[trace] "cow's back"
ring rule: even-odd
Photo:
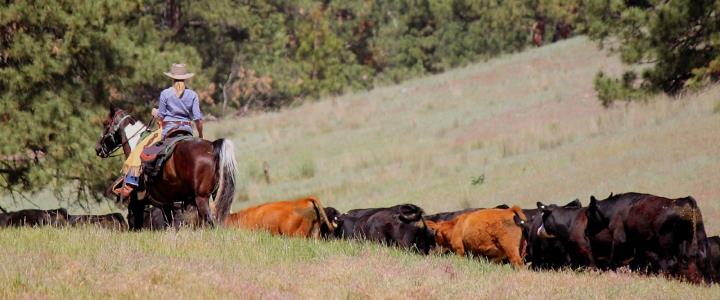
[[[336,233],[339,237],[366,240],[370,240],[404,248],[408,248],[415,249],[422,253],[428,253],[435,243],[435,238],[431,230],[424,224],[424,212],[420,207],[410,204],[403,204],[385,208],[356,209],[340,216],[340,220],[339,229]]]
[[[383,210],[383,208],[371,208],[369,209],[353,209],[339,216],[339,226],[336,230],[335,235],[341,238],[356,238],[361,239],[365,237],[364,234],[366,226],[367,228],[368,219],[376,213]]]
[[[519,207],[514,206],[510,209],[489,209],[468,213],[457,217],[457,222],[452,230],[451,244],[456,253],[463,255],[472,254],[486,256],[495,261],[499,261],[509,257],[512,264],[516,266],[522,265],[522,252],[524,252],[524,248],[521,225],[516,222],[515,217],[519,217],[522,221],[526,221],[525,215]]]
[[[522,236],[522,228],[517,225],[514,220],[515,213],[507,209],[487,209],[469,213],[459,216],[454,233],[467,238],[471,238],[476,235],[479,238],[491,240],[497,236],[512,232],[518,236]],[[476,230],[480,228],[485,230]]]
[[[63,226],[67,224],[67,211],[61,208],[59,209],[48,210],[30,209],[22,210],[8,213],[6,221],[7,226],[13,226],[17,227],[24,226]]]
[[[317,199],[312,197],[288,201],[283,201],[263,204],[245,209],[239,212],[233,213],[227,218],[226,225],[230,227],[238,227],[253,230],[266,230],[275,235],[301,236],[306,237],[318,235],[320,231],[320,225],[323,221],[320,215],[322,208]]]
[[[90,226],[94,226],[102,228],[117,230],[128,230],[128,224],[124,218],[121,213],[111,213],[113,214],[99,215],[69,215],[68,220],[70,225],[75,227]]]

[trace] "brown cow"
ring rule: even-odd
[[[436,231],[436,242],[438,246],[449,249],[461,256],[468,254],[484,256],[495,262],[501,262],[507,258],[514,267],[522,267],[525,248],[525,242],[522,235],[522,224],[527,220],[522,210],[517,206],[507,209],[485,209],[463,214],[449,221],[437,222],[427,222],[428,226]]]
[[[310,237],[317,238],[330,235],[335,229],[335,224],[329,220],[321,203],[315,196],[293,200],[268,203],[245,209],[235,213],[231,213],[225,223],[225,226],[249,229],[251,230],[262,229],[269,231],[272,235],[283,235],[301,237]],[[328,232],[322,232],[324,229],[329,229]]]

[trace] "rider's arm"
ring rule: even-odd
[[[167,98],[163,95],[165,94],[161,93],[158,104],[157,115],[153,115],[156,117],[162,121],[167,114]]]
[[[203,116],[200,110],[199,105],[199,101],[197,97],[197,95],[194,100],[193,100],[191,112],[192,112],[192,118],[194,122],[200,138],[203,138],[203,127],[202,120]]]

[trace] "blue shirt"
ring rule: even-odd
[[[163,121],[191,121],[201,120],[203,117],[199,107],[199,100],[197,94],[192,90],[186,88],[180,98],[178,98],[173,87],[169,87],[161,92],[159,100],[158,114]]]

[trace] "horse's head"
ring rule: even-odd
[[[95,146],[96,154],[100,157],[105,158],[115,151],[123,145],[121,130],[127,121],[132,121],[132,117],[128,113],[121,109],[111,108],[109,114],[103,122],[103,130]]]

